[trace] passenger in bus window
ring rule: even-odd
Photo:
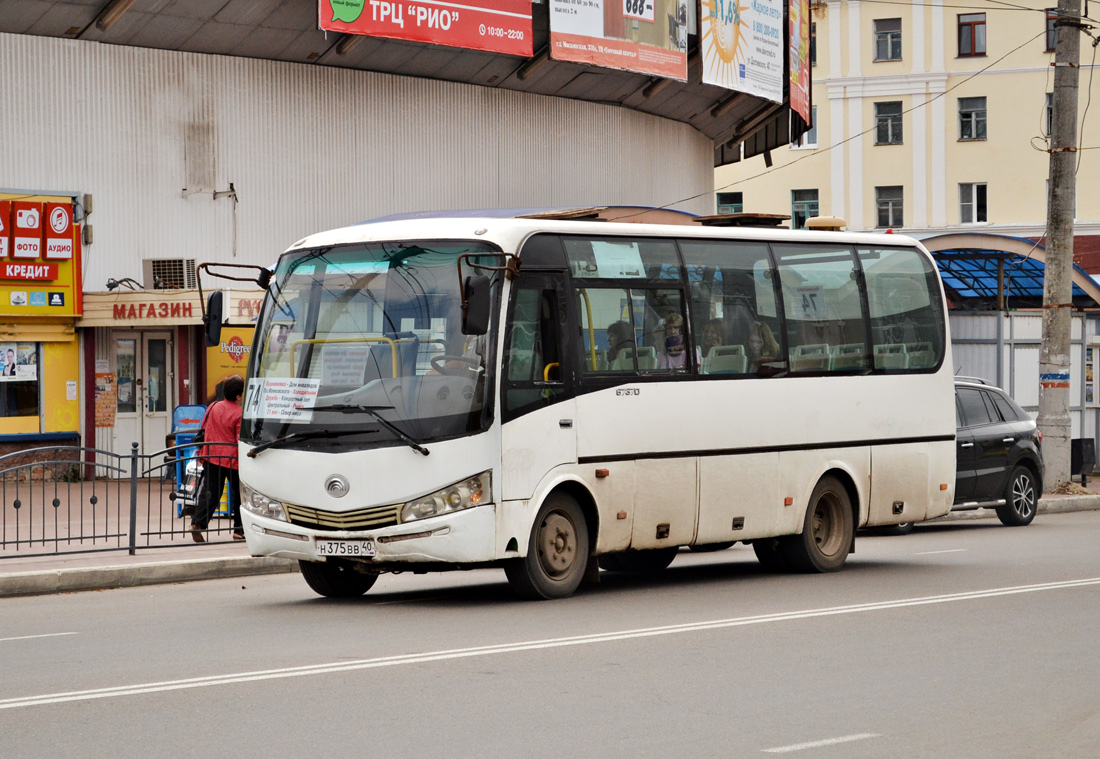
[[[688,368],[687,360],[686,339],[684,332],[684,320],[677,312],[666,317],[663,330],[664,334],[664,350],[658,354],[658,369],[664,369],[683,370]]]
[[[634,337],[633,330],[629,324],[625,321],[620,320],[609,325],[607,329],[608,346],[607,359],[609,363],[618,358],[619,353],[622,349],[633,347],[634,343]]]
[[[701,332],[701,345],[702,355],[707,356],[711,348],[726,345],[726,339],[727,341],[725,324],[721,318],[716,318],[706,322],[703,326]]]
[[[763,364],[777,360],[779,355],[779,346],[770,328],[760,321],[756,321],[751,326],[746,347],[746,352],[749,362],[750,372],[757,372]]]

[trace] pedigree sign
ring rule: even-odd
[[[80,227],[73,220],[74,206],[71,198],[44,196],[17,196],[0,194],[0,316],[79,316],[83,310],[81,267]]]
[[[223,327],[218,345],[206,348],[206,382],[204,402],[208,403],[218,399],[219,386],[227,378],[234,375],[245,376],[249,361],[254,333],[254,328],[248,327],[241,328]]]

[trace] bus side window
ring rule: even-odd
[[[912,248],[857,249],[866,281],[872,341],[878,353],[894,352],[906,354],[905,364],[890,364],[881,368],[905,371],[934,371],[942,362],[945,350],[942,307],[938,296],[939,286],[933,266],[921,252]]]
[[[557,289],[545,282],[541,276],[516,285],[504,358],[503,406],[505,420],[560,400],[565,394],[564,378],[566,374],[561,351],[564,314]]]

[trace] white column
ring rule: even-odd
[[[834,1],[827,4],[827,12],[829,36],[828,42],[829,58],[829,77],[835,79],[843,77],[841,53],[842,49],[841,37],[842,33],[842,25],[841,21],[842,3]]]
[[[911,71],[915,74],[923,73],[925,68],[925,5],[915,2],[912,6],[911,41],[910,45],[912,65]]]
[[[928,0],[931,7],[931,17],[932,27],[931,31],[932,49],[932,59],[929,71],[940,72],[945,71],[945,60],[944,56],[945,44],[945,34],[943,0]]]
[[[911,137],[910,142],[913,164],[913,195],[911,216],[907,213],[910,220],[909,226],[920,228],[926,227],[928,223],[928,181],[927,170],[929,150],[927,130],[927,107],[915,107],[927,102],[927,94],[913,93],[910,98],[911,115]]]
[[[861,76],[862,49],[861,42],[860,4],[859,0],[853,0],[847,3],[848,11],[848,55],[849,59],[846,77],[857,77]]]
[[[863,229],[865,225],[863,216],[864,208],[863,149],[864,136],[845,143],[849,151],[848,176],[852,179],[849,183],[850,199],[850,208],[847,219],[849,229],[854,230]],[[863,131],[862,113],[863,107],[863,96],[847,98],[848,110],[849,134],[857,134]]]
[[[932,102],[930,132],[932,136],[931,143],[931,179],[932,191],[931,223],[932,227],[944,227],[947,223],[947,199],[949,195],[954,197],[956,193],[950,193],[946,185],[946,143],[948,126],[946,97],[941,97]]]
[[[831,204],[830,214],[846,219],[851,229],[852,220],[848,216],[846,209],[846,190],[845,153],[850,148],[850,144],[839,145],[846,137],[845,129],[844,96],[846,89],[842,86],[837,88],[829,87],[830,138],[833,145],[830,156]],[[856,182],[861,181],[857,176]]]

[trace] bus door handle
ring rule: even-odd
[[[970,448],[974,447],[974,443],[972,442],[963,442],[965,443],[960,443],[960,447],[963,448]]]
[[[1011,443],[1015,442],[1016,438],[1014,437],[1007,437],[1002,439],[1003,444],[1004,443]]]
[[[559,419],[559,427],[563,429],[568,429],[572,428],[573,424],[573,419]]]

